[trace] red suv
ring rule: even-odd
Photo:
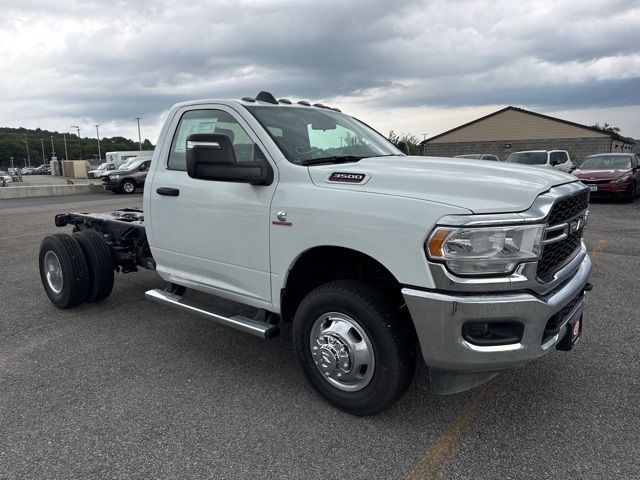
[[[622,198],[631,202],[640,194],[640,158],[634,154],[609,153],[588,156],[573,173],[577,178],[590,187],[591,193],[591,198],[607,197]]]

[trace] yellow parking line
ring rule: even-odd
[[[591,259],[595,264],[595,260],[599,257],[600,254],[604,249],[608,241],[601,239],[597,241],[595,246],[589,253]]]
[[[481,413],[486,412],[490,405],[500,392],[504,377],[498,377],[492,381],[471,391],[470,395],[452,421],[440,434],[434,443],[418,462],[407,476],[405,480],[430,480],[440,478],[445,468],[459,450],[474,421]]]

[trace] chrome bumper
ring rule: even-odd
[[[557,334],[543,342],[543,335],[547,321],[583,292],[589,278],[592,263],[586,254],[575,273],[564,285],[545,295],[538,295],[522,292],[510,292],[483,294],[475,292],[470,294],[447,293],[404,288],[402,292],[415,326],[424,359],[428,366],[438,369],[466,372],[487,372],[520,366],[541,357],[552,349],[564,337],[567,323],[583,314],[585,294],[562,322]],[[524,324],[524,331],[520,342],[506,345],[480,346],[468,342],[462,335],[462,327],[468,321],[515,321]]]

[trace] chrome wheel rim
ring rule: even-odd
[[[124,184],[123,188],[126,193],[131,193],[133,192],[135,188],[134,185],[129,182],[128,182]]]
[[[60,294],[64,284],[62,268],[59,259],[55,253],[51,250],[46,252],[44,259],[44,267],[46,280],[50,290],[56,294]]]
[[[324,379],[336,388],[345,391],[357,391],[366,387],[370,382],[373,376],[375,368],[375,356],[372,343],[365,331],[356,321],[347,315],[337,312],[331,312],[322,315],[315,320],[310,335],[310,345],[312,357],[316,367]]]

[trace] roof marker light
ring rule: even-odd
[[[262,101],[267,103],[278,104],[278,102],[275,98],[270,92],[262,91],[254,98],[258,101]]]

